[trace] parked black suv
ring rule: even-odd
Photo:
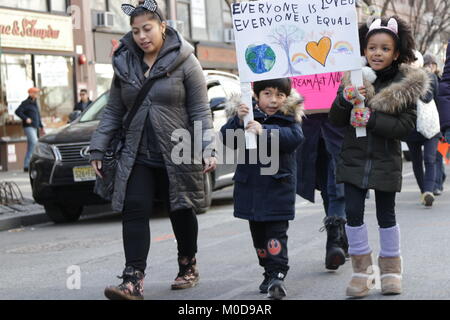
[[[108,203],[93,193],[95,174],[88,161],[89,157],[89,145],[91,136],[97,127],[110,93],[106,92],[95,101],[73,122],[41,138],[34,151],[30,164],[30,180],[35,201],[40,204],[44,205],[47,214],[55,223],[72,222],[78,220],[85,206]],[[240,84],[238,78],[232,74],[216,71],[203,71],[207,82],[209,99],[214,121],[214,130],[219,131],[222,125],[226,123],[225,103],[232,95],[240,93]],[[207,175],[205,186],[208,208],[211,204],[213,191],[232,184],[232,179],[235,169],[235,165],[224,165],[218,165],[216,172]],[[208,209],[204,207],[203,212]]]

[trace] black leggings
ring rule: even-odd
[[[345,198],[346,206],[347,224],[352,227],[357,227],[364,224],[364,215],[366,195],[368,190],[361,189],[351,184],[345,183]],[[389,228],[396,225],[395,208],[395,202],[396,192],[386,192],[375,190],[376,212],[378,223],[381,228]]]
[[[161,192],[164,201],[168,201],[168,193],[169,183],[166,168],[154,168],[139,164],[135,164],[128,182],[123,212],[123,239],[126,262],[126,267],[131,266],[144,272],[146,268],[147,258],[150,246],[150,234],[149,219],[152,214],[155,196],[156,191]],[[178,256],[183,257],[193,258],[197,252],[198,223],[195,212],[191,209],[185,209],[170,213],[170,218],[178,246]]]

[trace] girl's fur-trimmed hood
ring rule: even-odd
[[[281,113],[286,116],[294,116],[296,123],[301,123],[304,115],[304,98],[294,89],[292,89],[290,94],[283,105],[280,109]],[[238,108],[241,103],[241,95],[233,95],[227,103],[225,108],[226,114],[228,119],[237,115]]]
[[[369,81],[367,77],[364,77],[364,85],[367,91],[366,103],[372,110],[384,112],[390,114],[397,114],[405,110],[409,105],[416,104],[419,99],[426,94],[430,86],[430,79],[425,71],[421,69],[416,69],[408,65],[403,64],[399,67],[399,71],[404,77],[399,81],[395,81],[387,87],[382,89],[377,93],[375,93],[375,88],[371,81]],[[350,72],[346,72],[342,80],[342,84],[344,87],[352,85],[350,79]]]

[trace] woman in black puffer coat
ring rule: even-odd
[[[149,220],[157,193],[169,204],[171,221],[178,246],[178,261],[180,270],[171,289],[182,289],[195,286],[199,279],[196,261],[198,226],[195,212],[205,203],[204,174],[215,169],[216,161],[214,157],[207,157],[203,168],[201,155],[195,154],[197,162],[176,164],[172,156],[172,149],[179,146],[180,140],[171,138],[175,130],[184,129],[184,132],[193,133],[194,122],[200,123],[204,133],[212,127],[212,118],[207,99],[207,87],[201,66],[195,56],[193,47],[185,41],[177,31],[167,26],[162,14],[153,0],[147,0],[135,8],[130,5],[122,5],[124,12],[131,17],[132,31],[125,35],[113,56],[114,78],[108,103],[98,127],[91,140],[91,162],[99,177],[104,154],[112,138],[120,129],[139,92],[147,81],[155,81],[143,100],[126,133],[125,142],[118,161],[112,204],[114,210],[123,212],[123,235],[126,263],[122,285],[106,288],[105,293],[109,299],[143,299],[143,282],[150,242]],[[204,151],[211,144],[202,139]]]

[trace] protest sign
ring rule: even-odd
[[[341,80],[343,73],[339,72],[332,73],[320,74],[295,77],[291,78],[293,87],[305,98],[304,106],[306,111],[329,110],[336,96]]]
[[[279,78],[361,69],[358,30],[358,22],[355,4],[355,0],[275,0],[271,1],[243,2],[232,4],[233,26],[235,35],[239,72],[241,81],[246,82]]]

